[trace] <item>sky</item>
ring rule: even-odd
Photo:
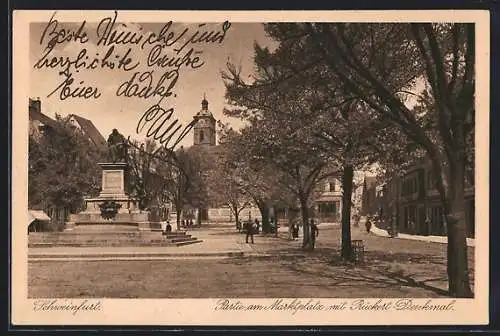
[[[145,139],[146,128],[137,134],[137,124],[147,109],[158,102],[159,98],[119,97],[116,93],[121,84],[131,79],[134,72],[153,70],[153,87],[165,71],[172,69],[146,66],[148,57],[154,45],[146,44],[143,50],[139,45],[116,45],[111,60],[115,54],[118,60],[131,48],[128,56],[133,60],[128,66],[139,63],[137,67],[129,71],[117,69],[117,62],[114,69],[102,69],[98,67],[92,70],[70,66],[69,71],[74,79],[71,88],[78,87],[82,80],[82,86],[98,87],[100,95],[97,99],[70,98],[61,99],[60,95],[66,75],[59,73],[64,70],[63,66],[48,67],[46,66],[36,67],[46,59],[49,64],[53,57],[74,60],[85,48],[89,64],[94,57],[100,60],[110,47],[98,43],[98,36],[104,36],[104,23],[98,30],[98,22],[85,22],[80,34],[86,32],[87,38],[62,41],[50,50],[49,41],[58,34],[60,41],[63,35],[71,37],[71,32],[76,32],[82,23],[78,22],[55,22],[57,14],[51,22],[48,16],[46,22],[30,24],[30,96],[41,100],[42,112],[52,118],[57,113],[63,116],[75,114],[91,120],[106,139],[114,127],[124,135],[141,140]],[[232,23],[225,31],[224,38],[214,43],[199,43],[187,44],[178,55],[182,57],[192,47],[197,56],[205,63],[197,69],[186,67],[180,67],[178,80],[172,91],[174,96],[164,98],[160,105],[163,109],[174,108],[172,119],[178,119],[185,126],[192,118],[201,108],[201,104],[204,94],[209,103],[209,109],[217,120],[230,123],[236,128],[241,127],[242,121],[223,116],[225,87],[221,75],[228,61],[241,65],[243,77],[248,77],[253,70],[253,48],[255,42],[271,48],[277,44],[267,36],[261,23]],[[177,22],[172,24],[166,32],[173,33],[174,38],[181,36],[176,43],[168,47],[163,48],[161,53],[171,56],[175,55],[174,49],[180,47],[198,31],[198,36],[204,32],[222,35],[224,31],[222,23],[209,23],[200,27],[199,24],[185,24]],[[121,22],[118,16],[114,29],[118,32],[142,34],[145,41],[152,32],[158,35],[166,23],[157,22],[153,23]],[[192,145],[192,132],[179,144],[186,146]],[[167,79],[165,86],[170,83]]]

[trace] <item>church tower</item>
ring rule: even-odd
[[[216,121],[212,114],[208,109],[208,102],[204,96],[201,104],[202,106],[201,110],[195,115],[197,122],[194,126],[194,145],[201,145],[216,146]]]

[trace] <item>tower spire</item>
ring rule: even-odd
[[[208,108],[208,101],[207,101],[205,93],[203,95],[202,105],[202,109],[205,110],[209,109]]]

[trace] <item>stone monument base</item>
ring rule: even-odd
[[[127,163],[99,163],[102,169],[102,191],[98,197],[84,199],[85,210],[77,214],[72,214],[66,224],[64,232],[50,233],[33,233],[29,235],[28,243],[30,247],[55,246],[150,246],[154,245],[177,246],[200,242],[199,240],[183,232],[162,232],[162,222],[150,221],[150,212],[140,210],[138,200],[129,196],[126,189]],[[100,206],[107,201],[112,202],[119,207],[114,215],[111,215],[109,219],[103,217]]]

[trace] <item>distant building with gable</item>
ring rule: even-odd
[[[73,114],[69,115],[69,120],[71,124],[81,131],[84,135],[88,137],[89,141],[95,145],[99,150],[103,151],[107,150],[107,143],[105,139],[101,133],[97,129],[93,123],[89,120],[80,116]]]
[[[33,99],[29,98],[29,135],[38,139],[43,135],[57,128],[57,121],[42,113],[42,108],[40,99]],[[72,125],[88,138],[89,141],[96,146],[99,150],[104,151],[107,149],[107,142],[103,136],[91,121],[75,114],[70,114],[67,118]]]

